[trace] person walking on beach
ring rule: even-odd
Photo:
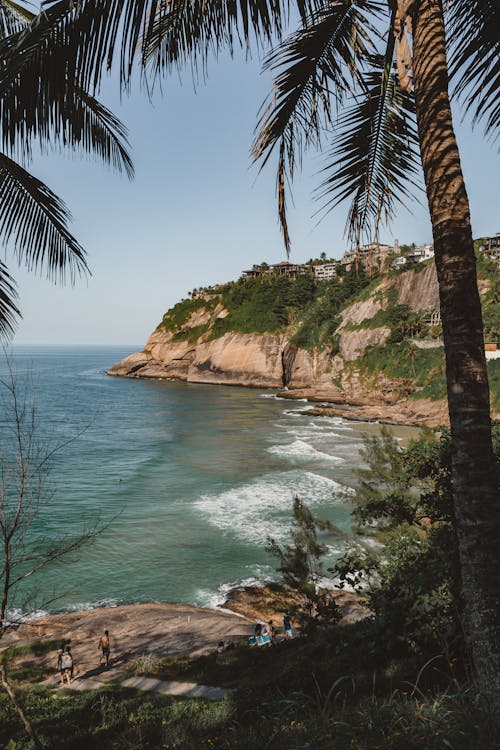
[[[106,667],[109,667],[110,649],[109,631],[105,630],[99,641],[98,648],[102,651],[99,661],[99,666],[104,662]]]
[[[57,654],[58,654],[57,661],[57,669],[60,675],[60,684],[63,684],[64,680],[64,671],[62,667],[62,657],[64,653],[64,648],[59,648]]]
[[[60,664],[61,680],[62,685],[65,680],[69,686],[73,675],[74,664],[73,659],[71,652],[71,648],[68,644],[64,650],[62,654],[59,655]]]

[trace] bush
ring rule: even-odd
[[[375,535],[383,545],[354,545],[334,569],[343,582],[363,591],[384,631],[387,647],[395,654],[417,654],[426,658],[438,652],[446,655],[447,660],[464,658],[462,619],[463,605],[460,594],[460,571],[457,541],[453,516],[450,436],[444,429],[439,435],[429,432],[402,450],[388,429],[384,428],[380,437],[368,438],[363,456],[369,468],[361,472],[353,514],[359,530]],[[494,444],[500,472],[500,430],[498,422],[494,429]]]

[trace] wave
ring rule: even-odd
[[[290,470],[266,475],[248,484],[211,495],[202,495],[194,504],[196,508],[209,523],[228,535],[233,535],[246,543],[264,547],[268,536],[282,542],[288,539],[292,502],[295,496],[307,498],[308,505],[332,504],[332,497],[337,496],[339,501],[350,490],[332,479],[307,471]]]
[[[276,572],[271,566],[257,566],[253,569],[255,575],[230,582],[224,583],[219,586],[216,591],[205,589],[200,589],[195,593],[194,600],[195,606],[201,606],[216,609],[223,609],[223,605],[232,591],[240,588],[249,587],[262,588],[268,583],[276,580]]]
[[[343,463],[344,459],[338,456],[332,455],[321,450],[302,440],[298,439],[291,443],[283,445],[272,446],[267,449],[270,453],[283,457],[290,460],[304,459],[318,461],[325,461],[337,463]]]

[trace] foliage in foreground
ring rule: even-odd
[[[368,438],[365,443],[364,459],[369,468],[359,471],[360,479],[353,515],[360,531],[385,544],[354,545],[336,567],[342,581],[364,592],[394,654],[416,653],[430,659],[437,653],[445,654],[448,660],[457,659],[465,669],[460,569],[454,519],[451,474],[451,444],[449,432],[443,429],[439,434],[429,432],[402,449],[386,427],[379,437]],[[493,424],[493,434],[497,463],[500,472],[500,423]]]
[[[234,688],[223,701],[211,703],[199,700],[183,700],[110,688],[99,692],[78,693],[67,691],[54,695],[47,689],[26,689],[22,695],[26,710],[33,719],[44,746],[57,750],[98,750],[175,748],[182,750],[213,748],[224,750],[278,750],[283,747],[334,750],[450,750],[495,750],[500,740],[498,720],[476,694],[472,685],[459,684],[445,660],[427,666],[419,675],[418,662],[386,659],[380,648],[384,635],[372,621],[353,626],[339,626],[263,651],[239,647],[225,653],[190,659],[169,659],[154,672],[165,679],[192,680]],[[13,750],[32,750],[9,703],[0,695],[0,746]]]

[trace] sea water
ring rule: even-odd
[[[379,431],[379,426],[308,414],[311,404],[279,399],[274,391],[167,381],[108,377],[105,370],[133,350],[115,347],[61,348],[15,348],[12,357],[19,383],[30,373],[38,416],[38,437],[50,448],[59,445],[28,541],[34,550],[55,539],[70,539],[97,524],[100,530],[93,541],[45,569],[17,592],[16,606],[21,609],[28,590],[39,608],[49,611],[79,609],[123,603],[161,600],[211,606],[221,602],[230,587],[276,577],[275,562],[266,549],[269,537],[283,544],[289,537],[293,498],[298,495],[317,515],[328,519],[349,535],[351,502],[364,436]],[[340,554],[346,542],[340,537],[327,538],[330,563]],[[410,428],[398,428],[397,435],[411,434]],[[4,377],[5,361],[0,366]]]

